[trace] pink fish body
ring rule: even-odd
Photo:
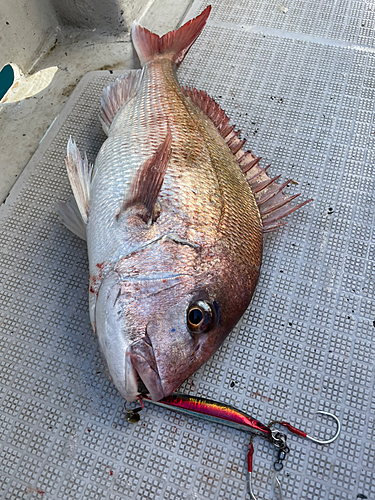
[[[101,120],[108,137],[102,146],[93,167],[89,168],[86,158],[82,159],[75,144],[69,141],[66,164],[78,210],[71,206],[60,207],[63,218],[72,220],[79,211],[85,225],[90,267],[90,316],[109,375],[124,398],[132,402],[140,392],[147,392],[154,401],[170,394],[214,353],[248,307],[257,282],[261,263],[263,230],[278,226],[277,220],[292,211],[281,189],[259,166],[259,159],[242,150],[243,143],[218,105],[204,92],[180,88],[174,71],[203,28],[210,11],[209,6],[200,16],[161,38],[136,24],[133,25],[133,41],[143,69],[129,72],[105,89],[103,94]]]

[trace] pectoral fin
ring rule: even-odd
[[[55,206],[58,213],[64,225],[73,233],[81,239],[86,240],[86,225],[83,220],[74,197],[73,195],[66,203],[62,202],[57,202]]]
[[[148,159],[144,163],[138,170],[130,190],[130,194],[124,198],[119,211],[116,215],[117,220],[125,212],[132,207],[139,206],[139,216],[147,223],[153,214],[157,199],[160,192],[171,155],[171,142],[172,140],[169,128],[166,137],[162,144],[158,147],[155,153]]]

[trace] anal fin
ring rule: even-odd
[[[127,210],[132,207],[139,206],[143,208],[138,211],[138,215],[147,223],[153,215],[158,196],[160,192],[171,155],[172,150],[171,147],[172,138],[169,128],[167,134],[163,142],[157,149],[155,153],[140,166],[133,181],[129,195],[124,198],[119,211],[116,215],[117,220]]]

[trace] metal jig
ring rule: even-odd
[[[214,422],[226,425],[251,433],[249,448],[247,459],[248,468],[248,485],[251,500],[257,500],[252,488],[252,482],[253,460],[254,451],[253,440],[256,435],[262,436],[272,443],[278,452],[278,457],[274,464],[275,471],[281,471],[283,467],[283,463],[287,456],[290,450],[287,444],[287,435],[277,429],[272,429],[273,426],[277,424],[284,426],[291,432],[318,444],[323,445],[329,444],[335,441],[339,435],[341,430],[341,425],[339,420],[334,414],[324,411],[315,412],[330,417],[336,422],[336,431],[333,437],[326,440],[321,440],[313,437],[285,421],[273,421],[267,426],[249,416],[243,412],[233,407],[214,401],[176,393],[160,401],[153,401],[146,396],[138,396],[141,406],[128,411],[124,402],[124,407],[126,414],[126,418],[129,422],[134,423],[138,422],[140,418],[139,413],[143,408],[143,399],[159,406],[169,409],[173,409],[191,416],[202,418]],[[275,474],[274,476],[274,487],[279,500],[282,499],[281,483]]]
[[[153,401],[146,397],[142,397],[147,401],[167,409],[174,410],[193,417],[198,417],[211,422],[229,426],[248,433],[260,435],[271,440],[271,429],[267,426],[240,410],[227,404],[222,403],[208,399],[196,397],[177,393],[175,393],[159,401]]]

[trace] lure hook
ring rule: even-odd
[[[334,435],[330,439],[324,440],[320,440],[309,435],[303,431],[296,428],[289,423],[284,421],[280,422],[279,423],[287,428],[290,432],[308,439],[316,444],[325,445],[329,444],[335,441],[339,435],[341,430],[341,425],[340,421],[337,416],[331,413],[324,411],[319,410],[319,411],[315,412],[330,417],[335,421],[336,425],[336,431]]]
[[[254,452],[254,448],[253,444],[254,434],[253,434],[250,439],[249,445],[248,458],[248,482],[249,492],[251,500],[257,500],[252,488],[252,464]]]
[[[320,440],[311,436],[307,435],[306,434],[306,438],[313,442],[318,444],[325,445],[329,444],[335,441],[338,437],[340,433],[341,429],[341,425],[340,421],[337,416],[331,413],[324,411],[320,411],[315,412],[330,417],[335,421],[336,425],[336,432],[333,437],[327,440]]]
[[[280,480],[278,478],[276,474],[274,474],[273,477],[273,484],[277,499],[278,500],[283,500],[283,496],[281,486]]]

